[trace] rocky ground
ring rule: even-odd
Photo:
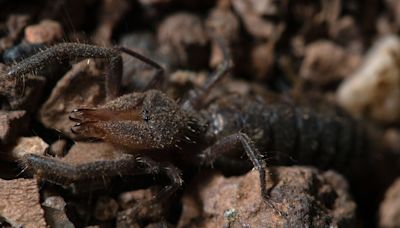
[[[5,227],[224,227],[269,227],[273,226],[336,227],[400,227],[400,194],[397,163],[400,157],[400,2],[392,0],[343,1],[337,0],[302,1],[244,0],[136,0],[84,0],[8,1],[0,1],[0,226]],[[190,89],[201,87],[215,68],[223,61],[223,55],[215,37],[226,42],[232,55],[234,67],[227,81],[212,92],[215,97],[227,91],[245,93],[255,90],[264,90],[299,100],[313,98],[336,104],[366,126],[377,130],[373,133],[382,137],[377,143],[382,150],[374,152],[372,164],[378,163],[372,170],[353,167],[362,177],[356,180],[333,170],[320,170],[294,162],[294,166],[275,166],[267,168],[267,184],[270,197],[267,202],[261,198],[257,171],[247,169],[231,170],[215,166],[183,167],[184,186],[165,201],[154,203],[150,206],[141,206],[141,202],[148,200],[167,182],[163,175],[144,175],[116,177],[111,179],[93,179],[89,182],[78,182],[62,186],[37,177],[28,170],[23,158],[28,154],[45,155],[64,162],[79,164],[113,155],[116,149],[109,144],[98,142],[83,142],[70,130],[74,123],[68,118],[73,109],[81,107],[94,107],[105,103],[104,83],[105,61],[81,59],[49,65],[18,78],[7,76],[9,67],[57,43],[68,42],[86,43],[110,47],[119,45],[132,49],[156,61],[165,69],[167,81],[161,87],[171,97],[180,101]],[[150,66],[123,54],[122,93],[144,90],[154,71]],[[124,214],[133,208],[137,211],[133,217],[123,220]]]

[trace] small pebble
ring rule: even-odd
[[[371,119],[383,124],[400,123],[400,39],[394,35],[389,35],[378,40],[369,52],[360,68],[340,85],[337,92],[337,100],[340,105],[355,116]]]
[[[5,160],[11,161],[15,161],[23,159],[24,156],[29,154],[44,155],[48,147],[48,144],[41,139],[40,137],[35,136],[33,137],[22,137],[17,140],[16,145],[16,146],[12,148],[9,152],[2,157]]]
[[[100,197],[97,201],[94,211],[94,214],[95,218],[101,221],[104,221],[109,220],[115,218],[116,215],[118,210],[118,205],[116,201],[112,198],[108,197]]]
[[[26,113],[26,111],[20,110],[16,111],[0,111],[0,143],[5,144],[7,144],[15,141],[17,136],[21,133],[27,130],[27,126],[26,121],[30,120],[29,119]]]
[[[384,199],[381,204],[379,210],[379,227],[400,227],[400,179],[397,179],[389,188],[386,192]]]
[[[25,32],[25,40],[29,43],[36,44],[51,43],[55,41],[60,40],[63,36],[63,30],[61,26],[58,22],[51,20],[44,20],[39,23],[40,24],[32,25],[26,27]]]

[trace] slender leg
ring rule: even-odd
[[[222,50],[224,56],[224,60],[218,67],[211,77],[205,84],[202,88],[189,91],[189,97],[181,103],[182,108],[188,110],[196,110],[200,109],[204,105],[204,101],[207,96],[212,88],[221,81],[224,77],[231,69],[233,65],[229,51],[226,42],[222,39],[216,39],[217,42]]]
[[[255,146],[249,137],[244,133],[237,133],[223,138],[218,141],[213,145],[205,150],[201,155],[203,161],[207,163],[211,163],[217,159],[220,155],[231,153],[231,152],[243,149],[252,163],[254,167],[258,170],[260,178],[261,192],[263,196],[269,197],[266,190],[265,177],[265,169],[266,165],[263,159],[261,154]]]
[[[239,132],[225,137],[219,140],[213,145],[205,150],[203,152],[200,156],[204,163],[211,164],[219,157],[224,154],[228,154],[243,149],[255,168],[258,170],[260,182],[260,189],[262,197],[265,199],[267,204],[281,215],[282,215],[282,212],[276,209],[274,205],[270,201],[270,197],[268,192],[266,188],[266,181],[265,170],[266,164],[263,157],[247,134]]]
[[[21,77],[25,74],[32,72],[36,72],[52,64],[59,64],[65,61],[70,61],[78,59],[91,58],[98,58],[107,59],[108,61],[107,71],[105,80],[107,100],[111,100],[119,96],[120,85],[122,74],[122,58],[118,50],[112,48],[100,47],[91,45],[76,43],[63,43],[51,47],[28,58],[23,60],[10,68],[8,75],[12,76]]]
[[[182,186],[183,182],[180,170],[176,167],[169,163],[158,163],[146,157],[141,157],[136,160],[145,165],[145,169],[147,173],[156,174],[165,173],[170,180],[170,185],[166,186],[161,190],[150,200],[136,204],[133,208],[128,209],[118,214],[117,223],[120,224],[133,224],[138,212],[139,212],[141,207],[150,207],[167,199]]]
[[[167,198],[182,186],[183,182],[182,178],[181,177],[181,172],[178,168],[173,165],[169,163],[159,163],[147,157],[137,157],[136,161],[146,166],[145,170],[147,174],[152,174],[154,175],[163,173],[168,177],[170,181],[170,185],[165,186],[162,190],[155,195],[151,201],[146,203],[152,204],[154,202],[156,202],[161,201]]]
[[[116,49],[129,55],[140,60],[141,61],[147,64],[155,69],[155,71],[154,75],[152,79],[146,87],[145,90],[151,89],[152,88],[159,83],[163,82],[164,78],[164,76],[163,78],[165,72],[162,66],[159,65],[159,64],[152,60],[130,49],[123,47],[116,47]]]
[[[59,184],[66,185],[81,180],[100,179],[102,178],[123,175],[127,175],[144,174],[144,172],[139,170],[139,168],[134,156],[126,154],[121,155],[121,157],[113,160],[104,160],[96,161],[84,164],[75,165],[64,162],[62,160],[44,156],[30,154],[25,156],[22,162],[23,168],[28,170],[39,176],[39,177]]]
[[[170,185],[167,185],[148,202],[142,203],[146,205],[150,205],[156,202],[164,200],[176,191],[183,183],[179,169],[168,163],[158,163],[146,157],[137,157],[127,154],[122,154],[118,159],[96,161],[85,164],[75,165],[69,164],[60,160],[48,157],[31,154],[26,156],[22,162],[23,168],[34,172],[38,176],[47,180],[60,184],[69,184],[77,181],[125,175],[130,175],[151,174],[156,175],[165,173],[170,180]]]

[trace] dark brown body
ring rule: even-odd
[[[160,92],[151,90],[142,94],[138,93],[127,95],[114,99],[119,93],[119,84],[121,76],[121,57],[117,49],[103,48],[82,44],[67,43],[57,45],[30,58],[25,60],[11,68],[8,75],[17,76],[43,68],[46,64],[68,59],[93,57],[110,59],[106,81],[106,92],[109,102],[96,110],[80,110],[72,114],[70,118],[78,123],[72,130],[83,136],[99,138],[117,145],[121,145],[128,148],[128,154],[142,149],[157,150],[174,150],[194,144],[201,151],[193,151],[190,157],[195,156],[225,137],[241,132],[246,134],[265,157],[278,157],[281,164],[290,160],[298,164],[314,165],[321,168],[329,168],[340,169],[347,166],[349,162],[369,147],[366,134],[361,126],[341,110],[324,102],[295,103],[274,95],[251,92],[247,94],[235,94],[220,92],[216,98],[208,102],[204,102],[213,85],[217,83],[230,68],[229,61],[223,63],[223,70],[217,71],[211,80],[195,96],[190,98],[180,106]],[[162,68],[155,63],[138,54],[122,48],[121,50],[155,67],[158,73]],[[237,148],[225,154],[235,154]]]
[[[332,168],[342,170],[349,165],[352,160],[356,159],[369,147],[366,133],[362,126],[343,111],[333,105],[319,102],[312,104],[308,103],[298,104],[286,101],[280,97],[271,96],[270,99],[259,95],[230,95],[213,101],[202,114],[208,121],[209,125],[207,135],[208,141],[211,142],[240,131],[246,133],[255,143],[263,155],[268,158],[275,157],[280,165],[289,162],[296,164],[311,165],[326,169]]]
[[[304,103],[293,102],[289,99],[250,90],[248,94],[231,94],[215,86],[231,69],[230,57],[221,40],[221,45],[225,59],[216,71],[202,87],[189,91],[187,98],[178,103],[159,90],[152,89],[119,96],[119,84],[121,77],[121,51],[153,66],[156,70],[155,78],[159,80],[163,69],[154,62],[139,54],[124,48],[113,49],[81,44],[67,43],[54,46],[25,60],[11,68],[7,75],[19,77],[25,73],[43,68],[47,63],[78,58],[104,58],[110,60],[106,78],[106,87],[107,103],[98,107],[87,109],[74,109],[70,115],[70,120],[76,123],[71,130],[76,134],[84,137],[100,139],[122,149],[117,155],[93,160],[85,160],[77,164],[72,164],[65,160],[56,159],[45,156],[29,155],[25,158],[24,165],[42,178],[64,185],[88,179],[96,179],[121,175],[150,174],[165,174],[170,180],[170,185],[166,186],[146,204],[150,204],[167,198],[183,184],[180,171],[177,167],[180,163],[167,163],[159,161],[189,161],[197,166],[211,164],[217,160],[226,161],[237,160],[229,164],[250,163],[259,171],[261,193],[268,204],[272,207],[266,185],[266,159],[277,158],[277,164],[285,164],[289,162],[301,165],[312,165],[325,169],[335,169],[345,174],[348,168],[356,167],[360,173],[355,172],[353,185],[363,187],[356,182],[362,182],[357,176],[369,177],[373,175],[387,177],[370,169],[369,160],[379,165],[387,163],[372,159],[370,151],[376,152],[372,146],[381,142],[369,137],[365,128],[338,108],[325,102],[308,101]],[[136,210],[132,209],[121,215],[121,221],[133,216]],[[208,95],[213,91],[218,94],[214,99]],[[171,157],[173,151],[179,158]],[[248,159],[242,157],[243,151]],[[363,166],[356,165],[366,161]],[[152,88],[153,82],[147,87]]]

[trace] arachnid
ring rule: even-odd
[[[75,166],[44,156],[30,155],[26,157],[26,165],[42,178],[63,184],[81,180],[105,176],[132,175],[138,173],[165,173],[172,183],[155,196],[154,201],[167,197],[182,185],[181,173],[172,163],[164,163],[157,160],[163,154],[183,157],[197,165],[214,162],[219,159],[233,164],[241,160],[237,157],[244,151],[255,168],[259,170],[261,187],[263,197],[268,198],[265,182],[265,156],[270,157],[274,151],[284,154],[302,164],[312,164],[319,167],[343,169],[368,146],[365,133],[357,123],[343,112],[331,106],[296,105],[279,99],[268,99],[258,94],[247,95],[229,94],[210,101],[206,99],[213,87],[229,72],[231,65],[228,51],[222,44],[225,60],[202,88],[189,91],[187,98],[178,103],[167,96],[162,91],[151,89],[153,82],[162,79],[162,68],[154,62],[130,50],[123,48],[107,48],[75,43],[63,43],[50,48],[18,63],[9,70],[9,75],[19,77],[24,74],[63,60],[79,58],[108,58],[108,71],[106,77],[106,92],[108,103],[92,109],[74,109],[69,118],[77,124],[70,130],[81,136],[100,139],[110,143],[124,151],[113,160],[103,160]],[[121,52],[129,54],[156,68],[157,72],[155,78],[146,91],[118,96],[122,70]]]

